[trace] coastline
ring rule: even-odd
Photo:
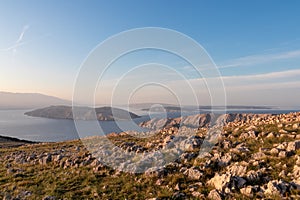
[[[0,148],[17,147],[27,144],[36,144],[40,142],[38,142],[32,141],[20,139],[12,137],[0,135]]]
[[[90,123],[89,121],[83,121],[84,125],[87,129],[86,135],[83,135],[79,137],[73,122],[72,120],[56,119],[49,119],[37,117],[29,117],[23,114],[24,109],[19,111],[13,110],[10,115],[9,110],[4,110],[2,114],[0,112],[0,127],[4,130],[0,132],[0,135],[2,135],[23,140],[39,142],[60,142],[79,139],[81,137],[88,137],[93,136],[93,130],[89,129]],[[293,112],[299,112],[299,110],[235,110],[231,110],[226,113],[231,114],[271,114],[275,115],[280,114],[285,114]],[[100,124],[105,134],[116,133],[118,134],[124,131],[130,131],[128,130],[137,131],[132,129],[121,130],[115,123],[115,121],[99,121]],[[148,121],[149,118],[142,116],[142,117],[134,120],[136,124]],[[169,113],[169,118],[178,118],[181,113]],[[122,125],[126,127],[126,121],[119,121]],[[203,113],[209,113],[208,111]],[[188,114],[182,116],[188,116]]]

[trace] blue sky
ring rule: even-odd
[[[23,1],[12,0],[8,1],[2,0],[0,4],[0,90],[15,92],[39,92],[68,99],[72,99],[73,85],[80,66],[83,61],[92,49],[107,38],[122,31],[135,28],[146,27],[160,27],[172,29],[183,33],[191,37],[204,47],[218,66],[226,87],[228,103],[244,105],[254,104],[259,105],[286,105],[295,106],[299,104],[300,84],[300,2],[295,0],[287,2],[277,1],[169,1],[162,0],[146,1],[35,1],[31,0]],[[196,78],[185,63],[176,65],[175,58],[160,52],[145,52],[120,61],[110,73],[107,79],[114,79],[122,74],[121,65],[125,71],[137,60],[147,62],[152,60],[172,65],[192,79]],[[110,95],[102,91],[98,91],[102,95]],[[100,97],[99,103],[106,103]]]

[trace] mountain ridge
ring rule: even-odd
[[[52,105],[71,105],[71,101],[66,100],[56,97],[39,93],[14,93],[10,92],[0,91],[0,109],[33,109],[47,106]]]

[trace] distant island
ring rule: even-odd
[[[167,105],[162,104],[163,107],[166,112],[181,112],[185,111],[188,112],[200,110],[224,110],[222,109],[231,110],[267,110],[272,109],[271,107],[263,106],[234,106],[230,105],[225,107],[223,106],[182,106],[183,107],[169,105],[165,104]],[[151,110],[153,112],[161,112],[161,107],[153,108],[147,107],[149,108],[143,108],[140,110],[145,111],[149,111]]]
[[[96,114],[97,120],[102,121],[126,120],[135,119],[133,118],[137,118],[141,117],[133,113],[122,109],[109,107],[89,108],[91,107],[76,107],[77,111],[81,114],[75,118],[77,120],[95,120],[95,116],[94,111]],[[72,107],[70,106],[51,106],[46,108],[38,109],[28,112],[26,112],[25,115],[36,117],[39,117],[55,119],[74,119],[73,113],[72,111]]]
[[[194,111],[191,109],[183,108],[175,106],[163,106],[163,109],[167,112],[173,112],[188,111]],[[158,108],[146,108],[140,109],[143,111],[159,112],[162,112],[163,111],[161,107],[156,107]]]

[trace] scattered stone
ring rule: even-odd
[[[205,198],[204,194],[201,193],[197,191],[193,191],[195,192],[192,192],[192,196],[196,197],[200,199],[204,199]]]
[[[266,157],[265,153],[261,152],[256,152],[258,153],[255,153],[252,155],[253,159],[257,160],[261,160],[265,158]]]
[[[223,148],[224,149],[228,149],[232,147],[232,142],[229,140],[225,140],[222,142]]]
[[[283,129],[280,129],[279,132],[281,134],[287,134],[289,132]]]
[[[213,189],[215,190],[211,190],[208,196],[208,199],[215,200],[222,200],[222,194],[217,191],[219,190]]]
[[[159,186],[162,185],[163,181],[162,179],[158,179],[155,184]]]
[[[250,132],[245,132],[241,134],[239,138],[242,139],[247,139],[252,138],[252,139],[256,138],[256,136],[255,131],[248,131]]]
[[[266,138],[272,138],[276,137],[274,133],[272,132],[268,134]]]
[[[299,149],[300,149],[300,141],[292,141],[294,142],[289,142],[287,146],[286,151],[295,151]]]
[[[286,158],[288,154],[287,153],[286,151],[280,151],[278,155],[278,156],[282,158]]]
[[[244,188],[239,189],[241,190],[239,191],[244,195],[248,197],[251,197],[252,199],[254,192],[253,186],[248,186]]]
[[[300,178],[300,167],[298,165],[294,165],[293,171],[293,175],[296,179]]]
[[[172,197],[172,199],[177,200],[179,200],[184,199],[186,195],[183,193],[179,192],[175,192]]]
[[[274,180],[276,181],[269,181],[266,186],[266,188],[264,192],[267,195],[274,196],[272,195],[279,196],[280,196],[286,193],[289,189],[290,185],[287,183],[282,181],[278,181]]]
[[[51,162],[52,158],[51,154],[47,154],[47,155],[39,159],[39,163],[42,165],[46,165]]]
[[[162,177],[162,176],[166,175],[166,170],[164,168],[160,168],[154,167],[153,168],[149,168],[149,169],[145,171],[145,175],[148,176]]]
[[[298,123],[294,123],[296,124],[293,124],[292,128],[294,129],[298,129],[299,128],[299,124]]]
[[[224,167],[230,164],[230,163],[232,159],[232,157],[230,153],[228,153],[223,156],[221,158],[218,163],[218,164],[220,167]]]
[[[274,155],[278,155],[279,151],[277,148],[272,148],[270,151],[270,153]]]
[[[239,163],[235,163],[234,165],[227,167],[227,172],[231,174],[233,176],[244,176],[247,170],[247,166],[243,166],[238,164]]]
[[[295,158],[296,160],[296,165],[300,165],[300,156],[298,155],[297,154]]]
[[[285,170],[283,170],[279,173],[279,177],[285,178],[286,177],[286,173]]]
[[[177,183],[175,187],[174,186],[174,190],[175,190],[179,191],[180,189],[180,187],[178,183]]]
[[[42,199],[45,200],[54,200],[57,199],[53,196],[46,196]]]

